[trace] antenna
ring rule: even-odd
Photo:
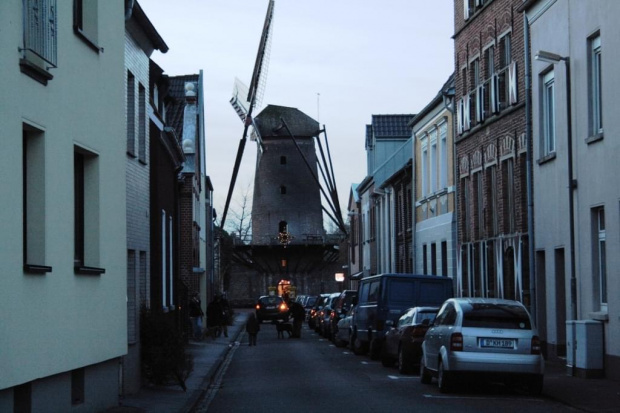
[[[233,97],[230,102],[234,109],[238,113],[244,124],[244,129],[242,137],[239,143],[237,154],[225,205],[221,221],[221,228],[223,229],[239,169],[244,150],[248,132],[250,126],[252,126],[254,132],[252,136],[258,143],[259,149],[263,149],[263,145],[252,117],[253,110],[257,104],[257,102],[264,92],[270,48],[271,32],[274,9],[274,0],[269,0],[268,8],[265,19],[251,81],[247,92],[247,96],[246,100],[249,105],[240,104],[239,99],[240,95],[243,96],[243,85],[240,89],[236,83],[235,90],[240,93],[233,92]]]

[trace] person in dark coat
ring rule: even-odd
[[[223,318],[222,309],[217,296],[208,304],[207,309],[207,327],[214,338],[221,334],[221,326],[223,322]]]
[[[192,322],[193,334],[194,339],[198,341],[202,338],[202,318],[204,315],[203,311],[202,311],[200,298],[198,293],[195,293],[190,301],[189,306],[189,314],[191,322]]]
[[[255,313],[251,312],[249,317],[246,323],[246,331],[249,336],[249,346],[256,346],[257,340],[257,335],[260,330],[260,324],[256,318]]]
[[[295,301],[290,303],[289,309],[291,314],[293,318],[293,327],[292,338],[301,338],[301,331],[303,322],[305,318],[305,310],[301,303]]]

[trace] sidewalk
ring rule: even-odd
[[[228,328],[229,337],[208,338],[201,342],[190,342],[187,349],[194,357],[194,370],[186,382],[188,392],[183,392],[179,386],[155,386],[142,388],[139,393],[123,398],[120,406],[106,411],[106,413],[169,413],[173,412],[184,413],[189,412],[198,401],[211,382],[228,352],[242,336],[244,326],[251,309],[235,309],[235,318],[232,326]],[[586,412],[620,412],[620,382],[604,379],[586,379],[568,376],[566,366],[559,362],[547,362],[542,396]]]
[[[221,336],[215,339],[207,338],[200,342],[190,341],[186,349],[189,354],[193,355],[194,364],[192,373],[186,381],[187,391],[185,392],[178,386],[154,386],[144,387],[136,394],[123,397],[119,406],[106,411],[106,413],[168,413],[177,412],[182,413],[189,412],[198,401],[203,393],[208,387],[228,352],[242,336],[248,315],[253,310],[247,309],[235,309],[235,314],[233,325],[228,327],[228,337]]]

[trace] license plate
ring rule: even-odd
[[[514,348],[515,341],[511,339],[503,339],[485,338],[481,338],[480,341],[480,346],[486,348]]]
[[[277,308],[274,306],[266,306],[266,307],[267,310],[271,310]]]

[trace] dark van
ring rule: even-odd
[[[358,307],[352,323],[351,347],[356,354],[362,354],[369,350],[371,358],[378,360],[385,334],[390,325],[394,325],[402,314],[409,308],[419,306],[432,306],[439,307],[446,300],[453,297],[453,282],[451,278],[429,275],[420,275],[400,273],[382,274],[365,278],[360,281],[358,293]]]

